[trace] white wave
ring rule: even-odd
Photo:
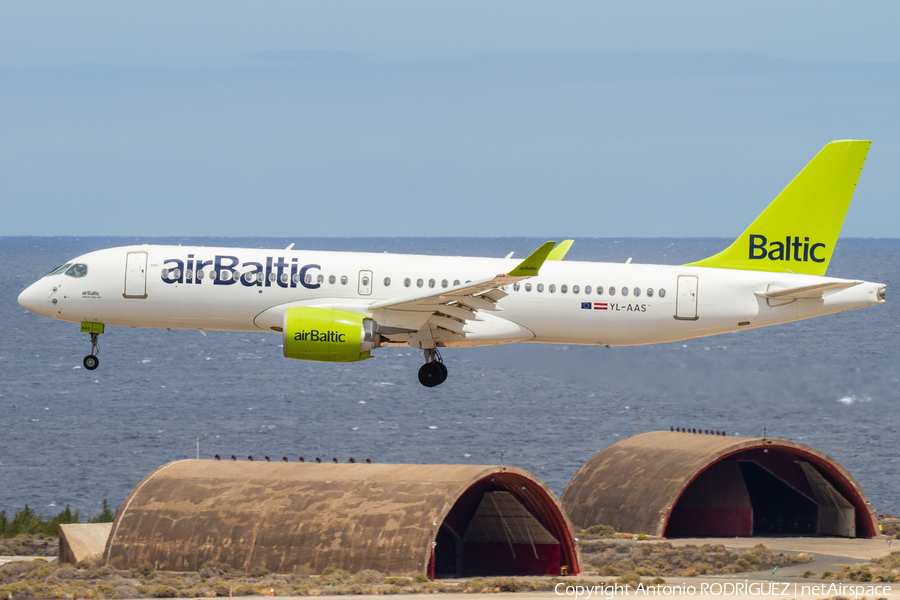
[[[851,396],[846,396],[839,399],[838,402],[844,405],[848,406],[858,402],[870,402],[872,398],[868,396],[862,397],[858,397],[855,395],[849,395]]]

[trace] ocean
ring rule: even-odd
[[[28,504],[39,512],[53,515],[67,505],[96,515],[104,498],[117,507],[144,476],[166,462],[195,456],[198,435],[201,457],[298,457],[397,463],[496,464],[500,461],[532,471],[560,495],[575,471],[598,450],[635,433],[679,426],[720,429],[736,435],[781,437],[810,445],[839,461],[859,481],[877,511],[900,512],[900,342],[900,303],[893,297],[900,289],[900,239],[841,239],[827,275],[887,283],[887,301],[884,305],[773,327],[677,343],[621,348],[526,344],[442,351],[450,375],[443,385],[427,390],[416,381],[422,352],[393,348],[375,350],[376,359],[349,365],[310,363],[283,359],[276,334],[149,330],[111,327],[101,337],[100,368],[90,373],[80,365],[91,346],[77,324],[59,322],[27,312],[15,300],[22,289],[65,260],[91,250],[133,243],[161,243],[283,248],[293,242],[296,248],[502,257],[512,251],[523,258],[544,239],[514,238],[142,238],[0,237],[0,319],[4,323],[0,353],[0,508],[10,513]],[[731,243],[725,239],[627,239],[577,239],[567,259],[642,263],[679,264],[707,256]]]

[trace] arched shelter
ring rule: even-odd
[[[584,464],[569,483],[560,500],[574,526],[585,528],[600,524],[610,525],[618,531],[669,537],[690,536],[742,536],[784,534],[814,534],[868,538],[877,536],[877,518],[863,490],[846,469],[824,454],[808,446],[783,439],[752,438],[677,432],[650,432],[622,440],[601,451]]]
[[[355,572],[368,568],[391,574],[426,573],[431,577],[479,575],[558,574],[563,565],[573,574],[579,571],[571,528],[553,493],[539,480],[524,470],[508,467],[457,465],[336,464],[234,461],[184,460],[166,464],[145,477],[124,502],[117,515],[104,554],[104,564],[123,570],[148,563],[162,570],[195,570],[207,562],[225,563],[245,571],[260,566],[274,572],[304,571],[318,573],[330,566]]]

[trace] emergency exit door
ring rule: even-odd
[[[127,254],[126,262],[125,287],[123,297],[128,298],[146,298],[146,278],[147,256],[147,252],[132,252]]]
[[[682,320],[698,320],[697,304],[698,277],[691,275],[680,275],[677,281],[676,310],[675,319]]]

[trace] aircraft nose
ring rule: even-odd
[[[18,298],[19,304],[28,310],[42,315],[42,306],[48,302],[47,297],[47,290],[41,289],[38,282],[31,285],[21,292]]]

